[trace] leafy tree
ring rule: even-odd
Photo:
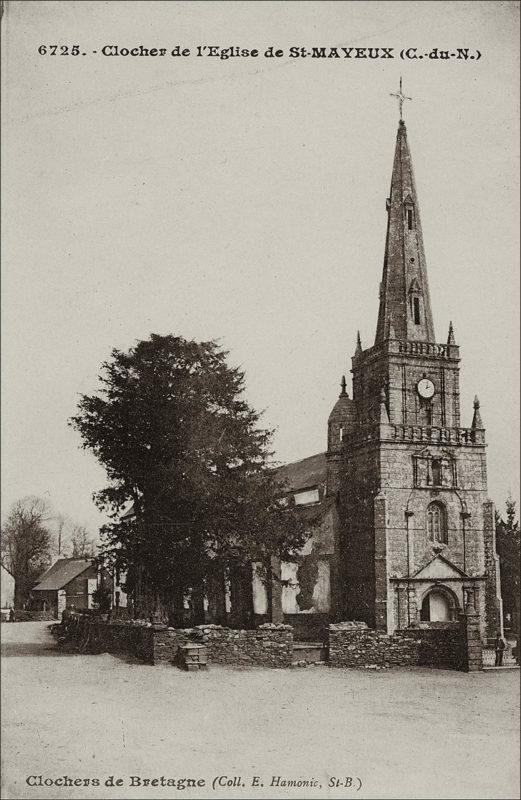
[[[15,578],[15,608],[21,608],[28,598],[30,592],[42,573],[50,563],[51,545],[52,536],[47,525],[50,515],[49,507],[45,501],[35,496],[27,496],[17,501],[12,505],[2,532],[1,545],[2,561]]]
[[[519,523],[516,517],[516,503],[510,496],[506,501],[506,520],[496,510],[496,547],[500,560],[500,573],[504,612],[511,615],[515,612],[519,613],[520,569],[520,534]]]
[[[102,613],[108,612],[110,610],[111,596],[111,592],[106,586],[100,585],[94,591],[92,595],[92,599]]]
[[[74,525],[71,532],[72,554],[72,558],[94,558],[96,551],[96,544],[93,538],[90,537],[85,526],[83,525]]]
[[[97,545],[95,539],[90,536],[85,526],[74,522],[70,517],[62,513],[56,513],[51,518],[53,524],[51,529],[52,533],[52,545],[51,547],[52,555],[58,558],[92,558],[96,555]]]
[[[54,534],[52,544],[52,551],[55,556],[59,558],[68,557],[68,549],[67,540],[68,528],[70,524],[69,518],[64,513],[58,513],[53,517],[54,525]]]
[[[291,509],[281,507],[282,487],[277,484],[269,450],[271,432],[259,427],[259,415],[243,400],[244,373],[226,364],[227,354],[213,341],[199,343],[178,337],[153,335],[126,352],[112,350],[111,359],[103,364],[98,394],[81,397],[77,414],[69,423],[82,435],[83,447],[91,450],[106,469],[110,484],[94,496],[99,508],[109,513],[113,521],[102,530],[104,557],[110,559],[116,569],[127,570],[127,589],[142,598],[148,591],[161,603],[181,614],[184,595],[191,591],[196,619],[201,619],[204,587],[218,568],[231,561],[244,564],[253,559],[264,562],[273,554],[288,558],[304,543],[303,529]],[[129,502],[133,503],[135,521],[121,521],[118,517]]]

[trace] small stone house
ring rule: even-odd
[[[76,558],[64,558],[56,561],[40,578],[38,583],[32,590],[33,605],[36,610],[43,611],[54,611],[57,617],[64,609],[88,609],[93,607],[93,601],[92,596],[98,585],[98,570],[92,559]]]

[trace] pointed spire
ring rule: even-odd
[[[341,390],[340,397],[346,396],[347,395],[346,386],[346,379],[345,375],[342,375],[341,384]]]
[[[386,393],[384,388],[382,387],[380,394],[380,424],[389,424],[390,421],[387,409],[386,400]]]
[[[480,402],[477,394],[474,399],[474,413],[471,428],[474,430],[484,430],[483,422],[482,421],[480,411]]]
[[[405,123],[401,119],[398,128],[388,208],[388,221],[378,320],[375,344],[393,338],[402,341],[406,340],[435,342],[419,208]]]
[[[355,353],[357,354],[362,352],[362,346],[361,341],[360,332],[358,329],[357,334],[357,340]]]
[[[453,324],[450,320],[449,329],[447,343],[449,345],[454,345],[456,344],[454,334]]]

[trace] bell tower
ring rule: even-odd
[[[482,638],[493,638],[501,628],[501,607],[493,505],[487,498],[486,441],[477,399],[470,428],[460,426],[459,349],[451,322],[445,342],[436,342],[431,305],[419,205],[405,123],[399,119],[390,190],[386,203],[387,227],[375,344],[364,349],[359,336],[352,362],[353,396],[348,405],[342,394],[340,406],[331,416],[328,452],[330,471],[339,481],[339,507],[342,520],[340,542],[344,592],[342,618],[364,620],[372,627],[389,632],[412,625],[454,622],[469,602],[480,613]],[[341,441],[335,433],[339,424],[343,424]]]

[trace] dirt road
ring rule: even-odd
[[[470,675],[440,670],[335,670],[320,666],[289,670],[240,669],[212,667],[205,673],[183,673],[172,667],[150,667],[108,655],[69,655],[57,651],[46,623],[2,624],[3,798],[169,798],[336,798],[510,798],[517,795],[519,672],[488,672]],[[101,785],[62,786],[59,782],[94,780]],[[205,782],[194,788],[182,788],[183,777]],[[118,788],[104,785],[111,776],[122,781]],[[157,779],[158,785],[143,786],[144,779]],[[53,784],[41,787],[39,776]],[[353,778],[353,786],[346,785],[345,778]],[[132,786],[132,775],[142,785]],[[287,781],[308,783],[288,786]],[[161,778],[172,783],[161,787]]]

